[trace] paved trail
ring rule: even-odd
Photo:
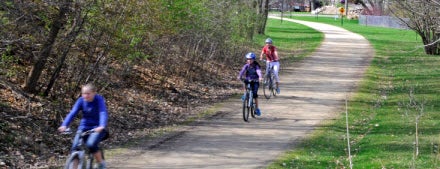
[[[237,99],[232,99],[226,102],[217,116],[211,119],[189,126],[187,131],[145,151],[141,154],[127,159],[122,158],[108,160],[109,165],[113,168],[169,168],[173,169],[216,168],[222,169],[231,168],[263,168],[288,149],[294,146],[324,120],[332,118],[342,110],[345,97],[353,91],[361,78],[374,52],[368,41],[361,36],[337,27],[324,24],[302,21],[283,19],[287,21],[291,21],[306,25],[324,33],[325,38],[321,46],[312,55],[293,67],[285,68],[281,75],[281,95],[274,99],[261,101],[262,116],[255,119],[250,119],[249,123],[243,122],[241,114],[241,102]]]

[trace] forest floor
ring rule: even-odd
[[[175,126],[164,134],[151,140],[139,139],[137,143],[129,146],[110,148],[108,162],[109,168],[263,168],[287,150],[293,147],[314,130],[318,126],[322,125],[340,115],[343,111],[345,99],[349,98],[352,93],[356,91],[357,86],[370,62],[374,52],[369,42],[361,36],[338,27],[312,22],[284,19],[306,25],[324,33],[325,38],[320,47],[310,56],[301,61],[283,69],[280,75],[281,81],[281,94],[275,98],[265,101],[264,96],[260,97],[260,105],[262,112],[262,116],[251,119],[249,123],[243,122],[241,111],[241,101],[237,98],[231,98],[211,109],[214,115],[209,118],[203,118],[184,125]],[[261,89],[258,94],[262,95]]]

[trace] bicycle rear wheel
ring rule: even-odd
[[[246,93],[245,100],[243,102],[243,119],[246,123],[248,121],[249,113],[249,104],[248,106],[249,102],[249,95],[250,94]]]
[[[272,83],[270,79],[267,75],[264,76],[263,85],[263,93],[266,99],[270,99],[271,95],[271,93],[270,89],[272,85],[271,83]]]
[[[66,162],[64,169],[83,169],[84,167],[84,157],[81,153],[83,152],[73,152],[70,156]]]

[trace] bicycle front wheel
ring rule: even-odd
[[[275,75],[273,72],[271,75],[271,94],[272,92],[273,96],[276,96],[277,92],[276,91],[277,88],[275,80]]]
[[[252,105],[250,107],[250,113],[252,118],[255,118],[256,105],[255,104],[255,99],[252,98]]]
[[[246,97],[244,101],[243,102],[243,119],[246,123],[248,121],[249,113],[249,94],[246,94]]]
[[[94,167],[94,165],[93,160],[94,162],[93,154],[89,154],[89,156],[87,160],[86,169],[93,169]]]
[[[84,167],[84,155],[82,154],[83,152],[76,151],[78,152],[73,152],[70,156],[66,162],[64,169],[83,169]]]

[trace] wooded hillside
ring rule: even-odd
[[[267,10],[263,10],[263,0],[240,0],[234,1],[212,0],[150,0],[146,1],[124,0],[119,1],[105,0],[43,0],[31,1],[1,0],[0,5],[0,139],[0,165],[15,167],[47,165],[70,150],[70,138],[57,134],[56,129],[79,95],[80,86],[86,83],[94,83],[106,100],[110,115],[109,125],[112,132],[111,142],[121,142],[128,139],[124,132],[159,126],[178,122],[192,115],[194,107],[220,100],[233,93],[238,84],[235,80],[237,69],[243,62],[243,55],[249,51],[254,33],[263,32]]]

